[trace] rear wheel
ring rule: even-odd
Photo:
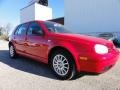
[[[16,58],[17,56],[15,49],[13,45],[10,45],[9,48],[9,52],[10,58]]]
[[[72,79],[74,77],[75,73],[75,65],[72,57],[67,51],[63,50],[57,50],[54,52],[53,53],[51,57],[51,63],[50,64],[53,71],[56,76],[60,79],[65,80]]]

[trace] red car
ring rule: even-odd
[[[101,73],[106,71],[112,67],[116,62],[118,60],[119,54],[118,50],[115,47],[112,42],[102,39],[78,34],[74,34],[64,28],[62,25],[48,21],[30,21],[32,22],[25,23],[18,26],[17,27],[12,34],[9,39],[9,49],[10,57],[13,58],[17,57],[17,55],[21,55],[29,57],[34,59],[40,62],[42,62],[50,65],[55,75],[60,79],[70,79],[75,76],[76,73],[80,73],[81,71],[97,73]]]

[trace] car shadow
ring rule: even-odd
[[[71,79],[73,80],[77,80],[75,79],[82,78],[84,76],[97,76],[101,74],[99,74],[88,72],[82,72],[78,73],[74,78]]]
[[[52,79],[58,80],[57,79],[53,74],[51,71],[50,67],[47,65],[39,62],[39,63],[36,61],[25,57],[21,57],[21,56],[15,59],[11,59],[9,56],[9,51],[7,50],[0,50],[0,62],[1,62],[15,69],[16,69],[29,73],[45,77]],[[76,76],[71,80],[75,80],[84,76],[89,75],[94,75],[94,74],[82,72]]]
[[[52,73],[48,65],[42,63],[38,63],[38,62],[28,58],[24,57],[21,56],[15,59],[11,59],[9,56],[9,51],[7,50],[0,50],[0,62],[1,62],[8,65],[9,66],[16,69],[26,72],[41,76],[48,77],[46,78],[56,79],[56,78]]]

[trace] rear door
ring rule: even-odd
[[[15,32],[14,35],[14,44],[16,48],[16,50],[20,52],[24,52],[25,50],[25,45],[26,35],[28,26],[27,22],[26,24],[23,24],[19,26],[18,27]]]

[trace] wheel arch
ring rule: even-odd
[[[50,58],[53,52],[60,49],[64,50],[70,54],[72,58],[75,65],[75,69],[79,72],[80,70],[79,69],[80,67],[77,60],[75,56],[75,53],[70,51],[68,48],[70,47],[66,48],[68,47],[58,46],[53,47],[49,52],[48,55],[48,64],[50,64]]]

